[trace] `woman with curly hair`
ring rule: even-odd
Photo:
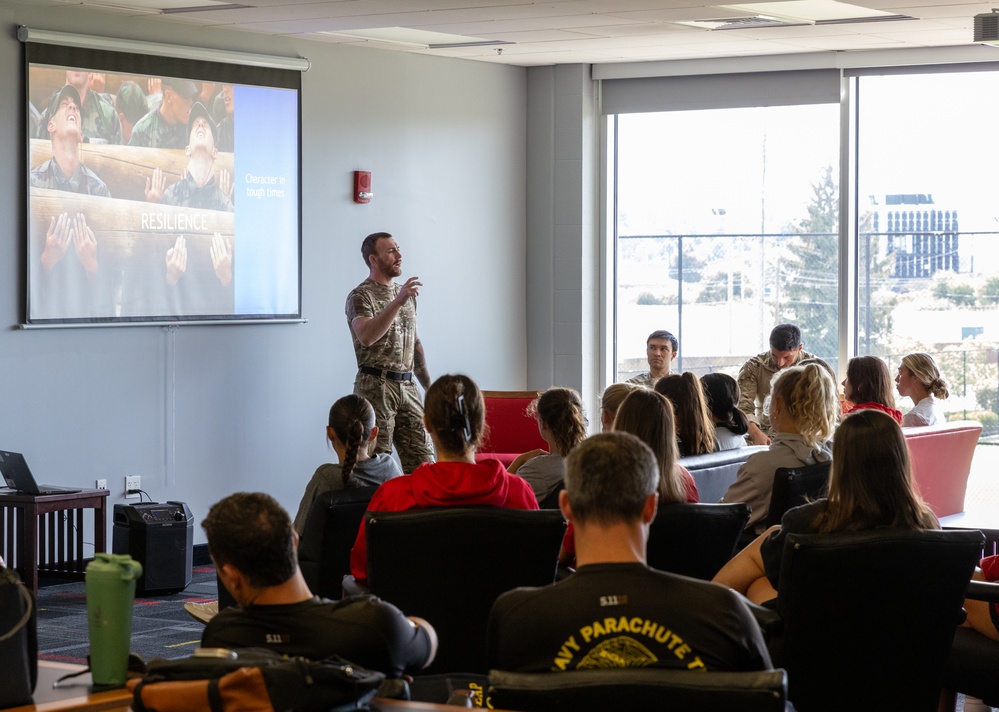
[[[827,372],[816,363],[788,368],[778,373],[773,380],[769,414],[773,436],[768,450],[751,455],[739,469],[736,480],[722,498],[724,502],[746,502],[753,508],[747,527],[748,532],[759,534],[763,529],[770,502],[774,475],[777,468],[792,468],[829,461],[831,457],[830,440],[835,429],[840,408],[836,385]]]
[[[338,399],[330,408],[326,430],[327,441],[337,455],[338,464],[326,463],[319,466],[307,485],[294,521],[296,531],[302,535],[310,511],[316,499],[326,491],[347,489],[365,486],[377,486],[392,478],[402,474],[398,465],[388,453],[371,453],[377,440],[378,430],[373,407],[365,398],[352,394]]]
[[[507,469],[511,473],[517,474],[530,484],[540,504],[553,491],[561,486],[565,473],[565,458],[571,449],[586,437],[587,422],[579,394],[573,389],[557,387],[546,390],[532,403],[527,411],[536,417],[540,434],[549,447],[549,451],[536,449],[523,454],[516,458]]]
[[[949,398],[949,390],[931,354],[919,352],[906,355],[902,358],[895,381],[898,392],[902,396],[910,398],[916,406],[903,416],[902,427],[925,426],[945,422],[943,410],[939,400]]]
[[[738,406],[740,395],[737,381],[730,375],[718,371],[703,375],[700,380],[704,391],[709,414],[715,428],[715,451],[721,451],[740,448],[747,444],[745,437],[748,431],[749,423],[747,416]]]
[[[671,374],[663,377],[655,384],[655,390],[668,398],[673,406],[679,452],[682,457],[712,453],[715,449],[715,434],[701,383],[693,373],[685,372],[681,374]]]
[[[845,409],[845,414],[868,409],[878,410],[890,415],[897,423],[902,424],[902,412],[894,407],[895,403],[893,395],[892,380],[887,366],[882,359],[874,356],[861,356],[849,359],[846,377],[842,383],[846,400],[852,405]]]

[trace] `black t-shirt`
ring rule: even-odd
[[[335,653],[361,666],[382,672],[392,677],[424,668],[430,654],[431,645],[426,630],[413,625],[398,608],[373,596],[354,596],[335,602],[318,597],[299,603],[275,605],[258,605],[247,608],[232,607],[221,610],[207,625],[202,636],[202,646],[227,648],[248,647],[268,648],[282,654],[319,660]]]
[[[643,563],[585,565],[567,579],[543,588],[520,588],[502,595],[494,605],[489,618],[487,656],[490,668],[527,672],[539,672],[597,668],[646,667],[717,671],[755,671],[773,667],[759,627],[742,597],[726,587],[654,570]]]

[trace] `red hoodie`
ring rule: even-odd
[[[530,485],[521,477],[508,473],[499,461],[488,459],[479,463],[445,462],[420,464],[410,475],[399,476],[384,482],[376,491],[368,507],[372,511],[402,511],[421,508],[478,505],[534,510],[538,509],[538,502]],[[365,525],[363,519],[350,557],[351,573],[360,584],[366,582],[367,562]]]
[[[866,402],[854,405],[847,411],[847,414],[866,409],[878,410],[887,414],[894,418],[897,423],[901,424],[902,420],[902,415],[901,411],[876,402]]]

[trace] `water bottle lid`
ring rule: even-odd
[[[87,575],[93,572],[112,573],[120,576],[121,580],[126,581],[137,579],[142,576],[143,569],[141,563],[133,559],[129,554],[113,554],[98,552],[86,568]]]

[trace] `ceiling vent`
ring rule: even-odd
[[[755,29],[760,28],[797,26],[815,24],[811,21],[794,18],[783,18],[765,15],[750,16],[704,20],[696,20],[689,23],[682,23],[713,30]]]
[[[990,44],[999,44],[999,9],[993,9],[991,13],[985,13],[974,16],[974,42]]]

